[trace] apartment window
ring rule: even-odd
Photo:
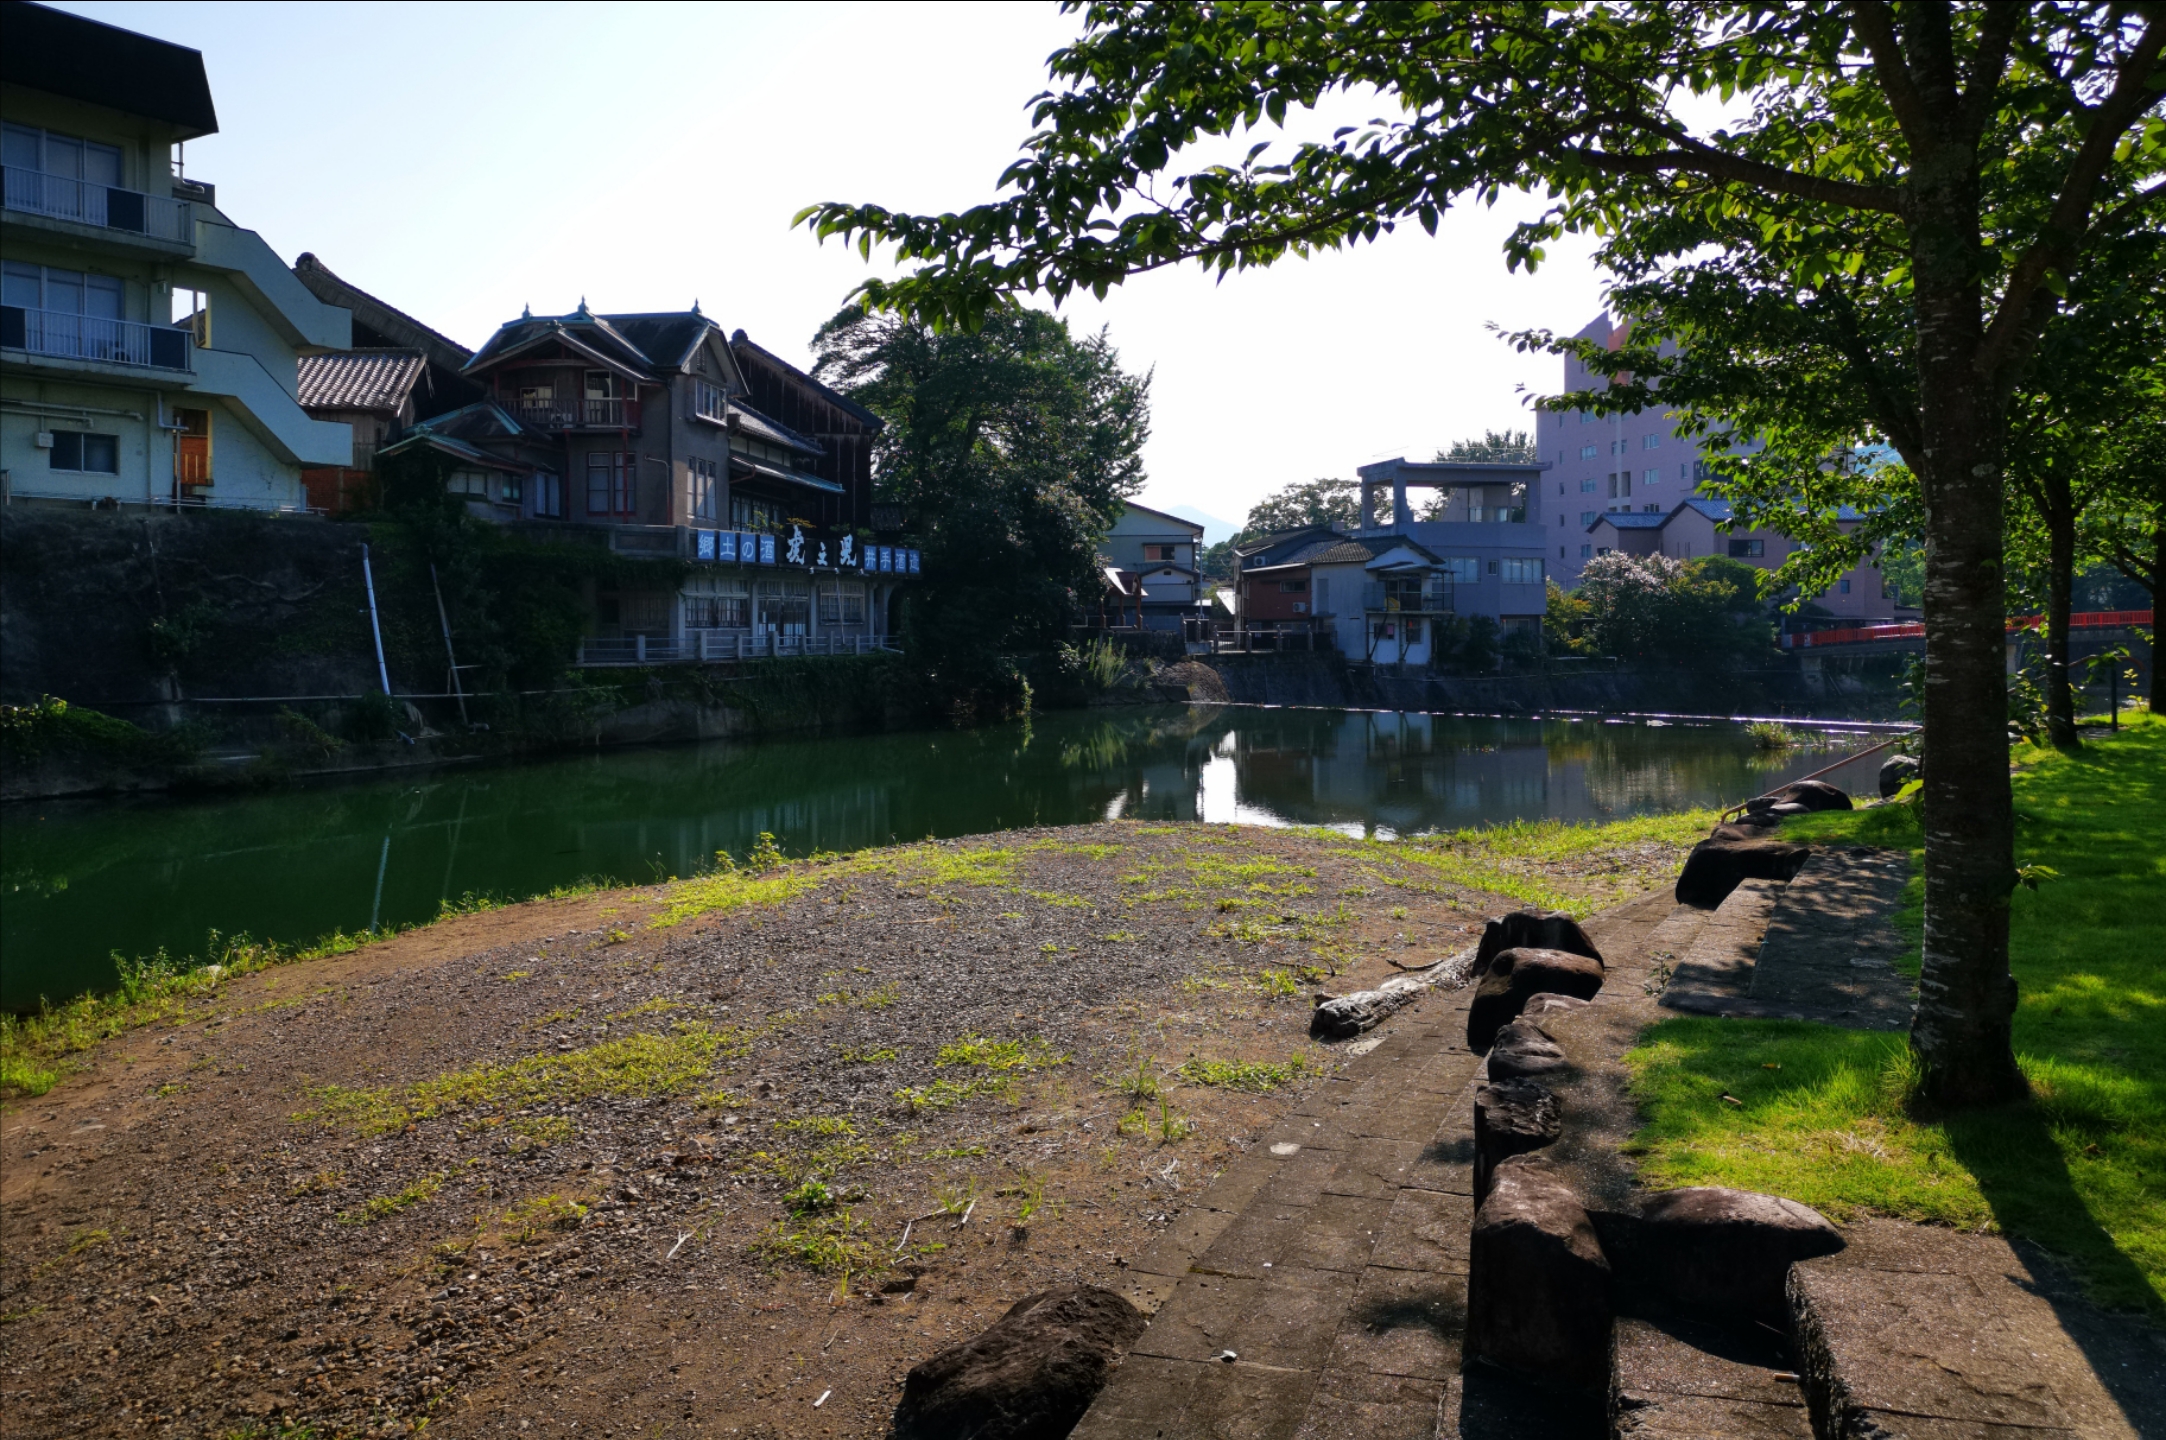
[[[1661,438],[1660,433],[1649,433],[1644,436],[1643,443],[1643,449],[1650,450],[1660,448]]]
[[[1622,439],[1617,439],[1610,442],[1610,454],[1624,453],[1628,447],[1628,442]]]
[[[1644,472],[1643,483],[1647,485],[1659,484],[1661,477],[1661,473],[1659,469],[1650,468]]]
[[[1538,558],[1506,558],[1500,562],[1502,582],[1508,584],[1540,584],[1543,580],[1543,561]]]
[[[1584,424],[1590,423],[1594,417],[1591,412],[1577,412],[1579,423]]]
[[[1643,506],[1643,512],[1651,514],[1660,513],[1661,506],[1656,503],[1648,503]]]
[[[1480,572],[1479,560],[1475,557],[1447,557],[1440,561],[1441,572],[1445,580],[1454,584],[1472,584],[1478,580]]]
[[[560,476],[544,471],[536,471],[532,478],[535,514],[542,517],[561,518],[563,514],[563,484]]]
[[[1589,459],[1596,458],[1599,452],[1599,447],[1592,444],[1582,446],[1580,453],[1581,459]]]
[[[1308,589],[1308,582],[1304,579],[1291,579],[1279,581],[1277,587],[1278,593],[1285,594],[1306,594]]]
[[[1590,558],[1592,554],[1592,548],[1591,544],[1582,544],[1580,547],[1580,558],[1585,559]]]
[[[1593,477],[1585,477],[1580,482],[1580,492],[1585,493],[1596,493],[1598,486],[1598,481]]]
[[[1629,472],[1613,473],[1608,477],[1609,485],[1608,498],[1613,499],[1629,498],[1632,493],[1632,476]]]
[[[1688,466],[1684,463],[1680,463],[1679,469],[1680,473],[1680,481],[1683,482],[1689,479]]]
[[[49,453],[49,467],[56,471],[92,474],[118,475],[118,436],[72,431],[54,431],[52,435],[53,444]]]
[[[624,452],[598,451],[589,453],[586,459],[587,483],[587,513],[591,515],[631,515],[635,510],[636,488],[635,455]]]
[[[1728,555],[1733,558],[1763,557],[1765,553],[1765,539],[1753,539],[1729,539],[1728,544]]]
[[[28,309],[37,309],[64,315],[119,321],[123,312],[123,282],[115,277],[17,262],[6,262],[0,284],[0,304]]]
[[[693,385],[694,413],[699,417],[719,422],[726,421],[726,414],[724,394],[720,387],[707,380],[694,378]]]
[[[1839,580],[1839,593],[1843,594],[1847,594],[1851,593],[1851,580],[1846,577]]]
[[[719,519],[720,481],[718,467],[713,462],[694,457],[687,462],[688,487],[687,512],[690,518],[712,520]]]
[[[1559,558],[1562,560],[1567,558],[1566,547],[1560,545],[1559,550]]]
[[[1580,514],[1580,523],[1583,525],[1591,525],[1598,519],[1598,512],[1592,511],[1582,511]]]
[[[1145,544],[1142,548],[1145,562],[1179,562],[1178,546],[1173,544]]]
[[[64,134],[8,124],[0,148],[6,166],[86,181],[94,185],[118,187],[122,184],[121,152],[119,148]]]
[[[821,625],[863,625],[866,619],[865,588],[860,582],[822,581],[818,588],[819,617]]]

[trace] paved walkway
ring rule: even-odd
[[[1631,1436],[1649,1440],[1811,1440],[1806,1383],[1846,1396],[1854,1432],[1935,1440],[2129,1440],[2166,1427],[2166,1354],[2156,1331],[2105,1317],[2002,1240],[1872,1220],[1848,1228],[1852,1248],[1802,1274],[1811,1354],[1793,1359],[1776,1336],[1756,1338],[1628,1316],[1618,1320],[1615,1428],[1601,1407],[1461,1364],[1472,1204],[1472,1103],[1484,1066],[1463,1044],[1468,991],[1433,993],[1387,1022],[1377,1041],[1220,1175],[1130,1272],[1125,1293],[1154,1320],[1073,1434],[1076,1440],[1409,1440]],[[1618,1148],[1636,1125],[1620,1057],[1644,1026],[1661,1018],[1696,956],[1742,1013],[1767,1013],[1744,992],[1780,892],[1766,888],[1714,913],[1676,906],[1662,893],[1596,917],[1585,926],[1610,965],[1603,992],[1585,1009],[1543,1017],[1571,1064],[1557,1086],[1567,1132],[1546,1155],[1566,1170],[1590,1208],[1632,1207],[1633,1174]]]

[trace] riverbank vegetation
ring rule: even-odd
[[[1801,1023],[1679,1018],[1654,1026],[1630,1058],[1648,1123],[1637,1139],[1644,1178],[1656,1185],[1718,1184],[1785,1194],[1840,1217],[1859,1210],[2020,1235],[2074,1261],[2100,1300],[2166,1315],[2166,982],[2159,970],[2166,928],[2155,898],[2166,891],[2166,723],[2143,713],[2070,755],[2027,744],[2016,750],[2017,855],[2024,879],[2011,898],[2010,963],[2019,986],[2014,1045],[2031,1097],[2012,1105],[1949,1114],[1919,1100],[1916,1063],[1902,1036]],[[1892,804],[1791,822],[1792,838],[1899,847],[1916,854],[1922,842],[1914,805]],[[1918,935],[1917,882],[1906,924]]]

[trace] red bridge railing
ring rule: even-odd
[[[1815,649],[1839,645],[1922,638],[1925,633],[1924,624],[1917,622],[1839,628],[1784,634],[1781,638],[1782,648]],[[2154,610],[2122,610],[2072,613],[2069,618],[2070,630],[2120,628],[2133,625],[2148,626],[2153,624]],[[2006,624],[2009,631],[2043,629],[2044,616],[2011,617]]]

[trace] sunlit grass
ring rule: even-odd
[[[2016,753],[2017,862],[2057,871],[2011,898],[2011,967],[2020,987],[2013,1041],[2033,1099],[2014,1107],[1934,1117],[1905,1109],[1909,1060],[1905,1038],[1787,1022],[1677,1019],[1652,1027],[1630,1059],[1649,1122],[1637,1140],[1647,1178],[1658,1184],[1724,1184],[1783,1193],[1837,1214],[1859,1209],[2021,1234],[2076,1261],[2101,1300],[2166,1314],[2166,911],[2166,725],[2144,718],[2070,756],[2025,746]],[[1794,821],[1785,835],[1914,849],[1920,833],[1911,807],[1888,805]],[[1905,924],[1915,939],[1920,889],[1914,881]]]

